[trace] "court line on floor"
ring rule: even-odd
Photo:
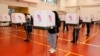
[[[41,45],[48,47],[50,46],[36,41],[31,40],[31,42]],[[73,54],[78,55],[80,56],[81,55],[73,52],[68,51],[58,48],[57,49],[64,52],[69,52]],[[14,35],[16,37],[24,40],[24,38]]]
[[[68,56],[73,53],[69,52],[66,54],[64,55],[66,56]],[[83,55],[77,55],[80,56],[85,56]]]
[[[49,47],[48,45],[35,41],[31,40],[31,42],[41,45]],[[58,48],[57,49],[64,52],[69,52],[76,55],[81,55],[79,54],[68,51]],[[14,35],[13,36],[24,40],[26,38],[19,37],[21,36]],[[7,34],[7,33],[6,32],[6,34]]]
[[[68,52],[68,53],[64,55],[67,56],[71,54],[71,52]]]
[[[81,43],[83,44],[94,37],[99,31],[98,31],[95,33],[90,37]]]
[[[99,45],[88,44],[86,43],[80,42],[76,42],[80,44],[88,45],[96,47],[100,47]],[[59,38],[57,39],[62,40],[70,42],[72,40],[61,39],[63,38]],[[39,36],[43,36],[43,34],[37,34],[33,32],[32,33],[32,34],[39,35]],[[90,38],[94,38],[92,37],[95,36],[95,34],[96,34],[100,31],[97,32],[91,36]],[[19,31],[24,32],[26,31],[21,31],[21,30]],[[44,36],[47,37],[47,35]],[[88,38],[87,42],[89,40]]]

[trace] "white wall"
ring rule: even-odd
[[[4,13],[5,14],[9,13],[8,12],[8,5],[2,4],[0,4],[0,14]]]
[[[8,12],[8,7],[10,4],[11,6],[19,6],[19,7],[29,7],[29,13],[30,13],[35,10],[36,11],[36,10],[57,10],[57,5],[54,4],[42,3],[41,1],[40,3],[37,4],[34,4],[34,3],[26,3],[27,2],[17,1],[17,0],[2,0],[2,1],[0,1],[0,4],[5,4],[3,5],[4,6],[0,5],[0,8],[2,8],[2,10],[5,10],[4,12]],[[4,5],[6,5],[6,9]],[[3,11],[0,10],[2,13]],[[3,8],[2,7],[3,7]]]
[[[77,0],[65,0],[66,4],[66,6],[77,6]]]
[[[100,0],[79,0],[79,4],[82,5],[100,5]]]

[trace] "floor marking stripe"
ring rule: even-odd
[[[48,45],[35,41],[31,40],[31,42],[41,45],[49,47]],[[81,55],[79,54],[68,51],[58,48],[57,49],[64,52],[69,52],[76,55]],[[25,38],[20,37],[16,35],[13,35],[14,37],[19,38],[24,40]],[[7,34],[7,33],[6,32],[6,34]],[[11,34],[10,33],[10,35],[11,35]]]
[[[98,31],[95,33],[90,37],[81,43],[83,43],[83,44],[89,40],[93,38],[93,36],[94,36],[100,31]]]
[[[67,56],[71,54],[71,52],[68,52],[68,53],[64,55]]]
[[[88,45],[96,47],[100,47],[99,45],[96,45],[84,43],[86,40],[83,42],[76,42],[80,44]],[[57,39],[62,40],[70,42],[72,40],[61,39],[63,38],[59,38]],[[33,34],[41,36],[42,36],[44,35],[43,34],[31,33]],[[96,32],[96,33],[91,36],[93,37],[90,37],[90,39],[94,37],[92,36],[96,36],[94,35],[96,34],[100,31]],[[43,36],[45,37],[47,37],[47,35]],[[21,31],[21,30],[19,31],[24,32],[26,31]],[[89,40],[88,38],[87,42]]]

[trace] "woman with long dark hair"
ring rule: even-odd
[[[55,11],[53,11],[55,15],[55,26],[50,28],[48,31],[48,41],[50,45],[49,53],[50,51],[50,53],[54,53],[56,48],[57,40],[57,35],[59,31],[60,24],[61,24],[60,20],[58,16],[58,13]]]

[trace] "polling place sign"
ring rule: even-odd
[[[12,23],[25,23],[26,22],[25,17],[25,15],[21,13],[12,13],[11,15],[11,19]]]
[[[44,27],[56,26],[55,25],[55,15],[52,11],[48,11],[43,10],[39,11],[33,12],[33,15],[32,15],[34,19],[34,21],[33,26]]]
[[[77,13],[68,13],[67,12],[66,17],[65,21],[66,19],[66,24],[78,24],[79,22],[79,17]]]
[[[0,14],[0,22],[4,22],[11,21],[10,16],[7,14]]]

